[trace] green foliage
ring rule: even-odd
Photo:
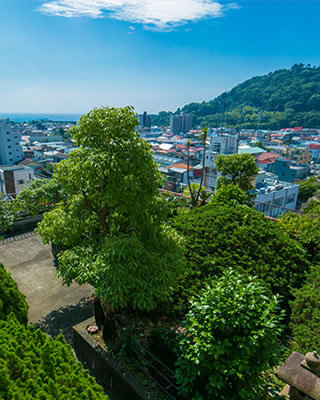
[[[283,298],[283,304],[286,308],[291,297],[291,288],[300,287],[309,268],[305,250],[294,240],[289,237],[277,223],[266,218],[262,214],[247,206],[229,203],[221,204],[213,202],[205,206],[180,215],[174,219],[174,226],[183,237],[185,241],[187,265],[177,293],[176,300],[179,304],[199,292],[206,284],[210,285],[211,281],[218,276],[227,268],[231,267],[252,276],[256,275],[263,280],[273,294],[280,294]]]
[[[237,186],[232,184],[227,184],[225,185],[220,185],[212,201],[215,204],[220,205],[224,205],[230,203],[230,206],[233,206],[239,204],[251,206],[253,205],[252,200],[250,195],[246,193]]]
[[[303,353],[311,351],[320,351],[320,266],[316,265],[312,270],[303,287],[295,291],[295,299],[292,303],[291,327],[293,335],[294,349]]]
[[[166,232],[160,231],[142,241],[137,235],[120,234],[112,237],[95,245],[88,244],[74,247],[62,253],[59,257],[60,266],[59,271],[65,283],[69,284],[74,280],[81,284],[88,282],[95,286],[97,297],[108,299],[114,308],[119,309],[130,306],[135,309],[152,310],[161,302],[170,296],[173,290],[173,285],[180,274],[184,265],[182,252],[177,244],[179,239],[174,231],[167,228]]]
[[[4,400],[22,399],[27,400],[72,400],[91,400],[108,399],[108,396],[104,395],[102,388],[96,384],[94,378],[90,377],[87,370],[83,369],[82,365],[76,361],[71,348],[60,335],[54,340],[32,326],[25,327],[19,323],[12,315],[7,321],[0,321],[0,398]]]
[[[19,196],[19,200],[36,204],[51,204],[51,199],[55,204],[55,208],[45,214],[43,219],[37,230],[45,243],[51,242],[64,247],[67,251],[60,256],[58,273],[68,285],[73,279],[81,284],[88,282],[94,285],[99,296],[105,297],[114,307],[119,308],[127,305],[146,310],[153,309],[160,300],[164,300],[172,290],[180,274],[182,263],[182,258],[177,236],[165,229],[163,224],[167,215],[164,199],[159,196],[158,188],[162,183],[162,178],[153,159],[150,147],[136,132],[137,119],[131,107],[117,108],[100,107],[82,116],[77,126],[72,128],[69,132],[78,148],[71,152],[69,158],[56,164],[52,180],[35,188],[30,186]]]
[[[11,275],[7,272],[2,264],[0,264],[0,320],[6,320],[9,314],[13,313],[17,319],[20,323],[26,325],[28,321],[28,306],[26,302],[25,297],[19,290],[15,281],[11,277]]]
[[[206,191],[205,187],[201,187],[201,189],[199,183],[193,183],[186,187],[184,190],[183,194],[186,199],[190,200],[191,198],[192,197],[196,199],[198,191],[199,191],[199,198],[198,205],[204,205],[209,201],[212,196],[211,192]],[[192,194],[191,196],[190,190],[191,189]]]
[[[299,188],[298,201],[303,203],[306,202],[317,193],[320,189],[320,183],[316,177],[312,175],[312,177],[306,180],[299,182]]]
[[[320,203],[316,201],[311,203],[309,207],[305,209],[305,213],[301,215],[290,213],[284,215],[280,220],[281,225],[290,236],[300,242],[305,249],[308,257],[311,262],[320,262]]]
[[[280,352],[278,341],[281,331],[280,324],[282,317],[279,313],[277,297],[268,298],[265,289],[257,279],[239,275],[234,271],[230,270],[225,272],[221,278],[215,281],[198,296],[192,299],[190,310],[186,317],[186,333],[181,335],[179,355],[176,376],[180,391],[188,399],[217,399],[221,400],[258,399],[267,398],[259,386],[263,383],[261,373],[277,364]]]
[[[263,76],[252,78],[236,86],[231,90],[222,94],[209,102],[191,103],[178,110],[174,114],[182,111],[193,117],[193,125],[214,127],[221,126],[244,128],[277,129],[298,126],[303,126],[307,128],[320,128],[320,67],[315,68],[308,65],[296,64],[290,69],[281,69]],[[155,125],[168,126],[170,114],[163,111],[157,118],[152,118]]]
[[[243,191],[247,191],[252,190],[254,186],[252,182],[256,175],[258,174],[259,170],[252,155],[248,154],[234,154],[230,155],[218,155],[215,160],[216,165],[218,170],[221,174],[223,179],[223,184],[231,183],[240,187]]]
[[[11,202],[6,201],[4,200],[0,200],[0,233],[3,233],[7,231],[12,225],[14,221],[15,217],[14,211],[13,211]],[[1,197],[1,192],[0,195]]]
[[[31,215],[37,215],[43,212],[48,209],[52,206],[64,200],[65,200],[66,196],[60,184],[56,180],[46,179],[35,179],[26,186],[19,194],[14,204],[14,208],[16,212],[26,212]]]

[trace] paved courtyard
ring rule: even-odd
[[[60,329],[57,322],[57,331],[63,331],[63,320],[70,325],[81,321],[92,315],[92,311],[89,299],[93,292],[92,286],[86,285],[80,286],[74,283],[70,287],[62,286],[62,279],[57,277],[50,246],[44,245],[38,235],[32,233],[14,237],[6,240],[0,243],[0,261],[11,274],[12,278],[17,282],[20,291],[26,295],[26,299],[29,305],[29,323],[36,324],[47,324],[55,319],[60,319]],[[53,336],[57,336],[54,331],[48,332],[49,327],[43,329]]]

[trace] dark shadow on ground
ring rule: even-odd
[[[56,338],[60,332],[62,334],[68,343],[72,346],[72,326],[73,326],[89,318],[93,315],[92,300],[89,298],[82,298],[77,304],[64,307],[57,310],[53,311],[47,315],[40,321],[33,326],[40,329],[51,337]]]
[[[53,311],[46,316],[40,321],[33,325],[37,328],[39,328],[44,332],[54,338],[56,338],[60,332],[62,333],[66,341],[73,347],[72,338],[73,334],[72,327],[73,326],[93,316],[93,312],[92,301],[90,298],[82,298],[77,304],[61,308],[55,311]],[[118,400],[102,382],[97,381],[103,388],[105,392],[109,397],[109,400]],[[91,370],[90,372],[93,377],[94,375]]]

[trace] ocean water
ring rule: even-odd
[[[4,119],[8,118],[12,121],[17,122],[28,122],[34,120],[56,121],[67,122],[77,122],[80,118],[81,114],[42,114],[32,113],[28,114],[10,113],[0,113],[0,119]]]

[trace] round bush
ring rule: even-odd
[[[6,320],[8,315],[13,312],[19,322],[26,325],[28,321],[28,306],[25,299],[25,296],[20,292],[16,283],[11,277],[11,275],[7,272],[2,264],[0,264],[0,320]]]
[[[199,295],[192,300],[190,311],[186,317],[185,332],[180,341],[180,352],[177,363],[176,378],[181,393],[186,398],[196,400],[217,399],[221,400],[260,399],[262,378],[260,373],[277,364],[280,351],[278,340],[280,333],[280,322],[282,318],[278,311],[278,300],[276,296],[268,298],[265,289],[257,279],[244,276],[230,270]]]
[[[104,395],[103,390],[95,381],[75,358],[70,347],[60,335],[54,340],[30,325],[26,328],[17,321],[12,313],[7,321],[0,321],[0,398],[4,400],[73,400],[107,400],[108,396]]]

